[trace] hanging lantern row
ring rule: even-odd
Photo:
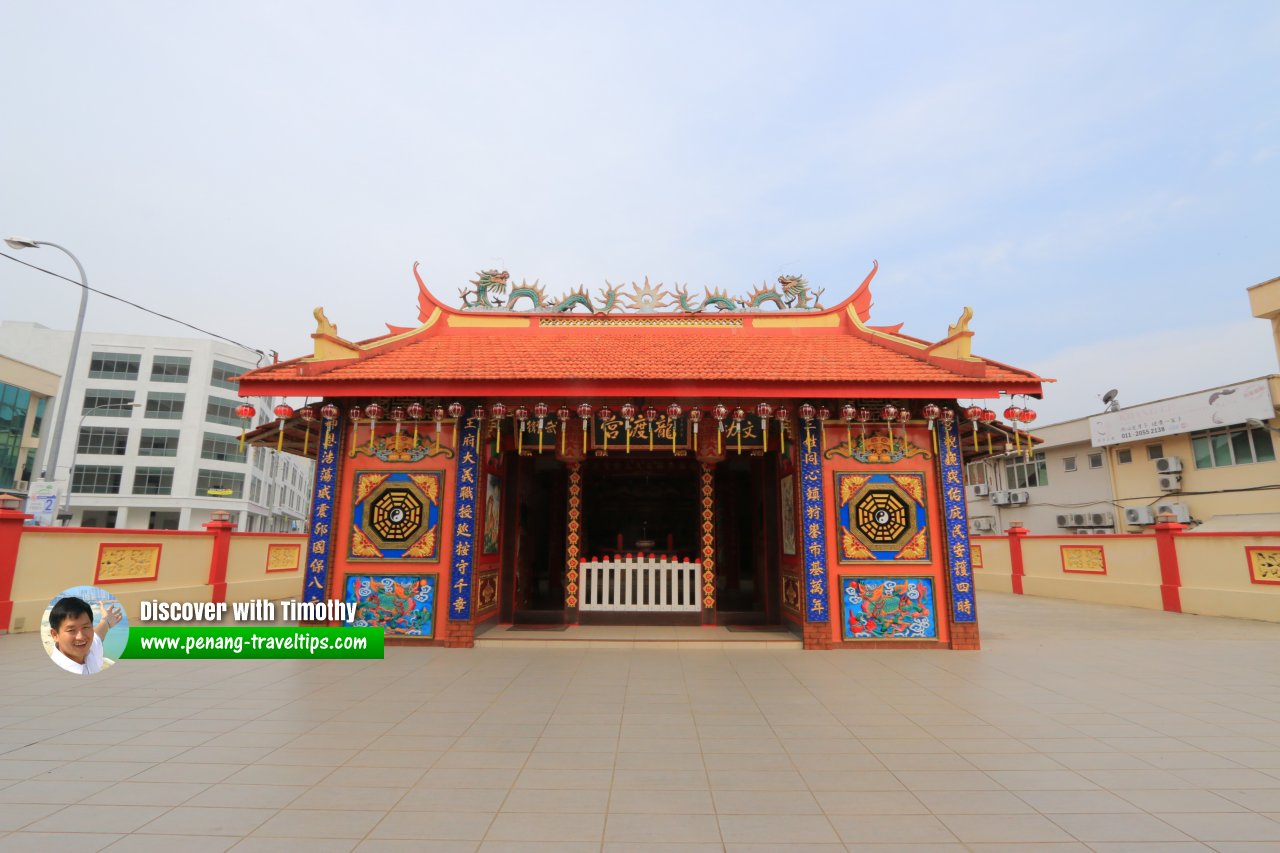
[[[893,424],[902,425],[902,441],[906,441],[905,426],[913,418],[909,407],[886,403],[876,410],[846,402],[839,410],[839,416],[846,424],[846,446],[853,447],[853,425],[859,425],[859,446],[865,449],[867,423],[885,423],[891,454],[894,450]],[[336,420],[340,411],[334,403],[326,403],[317,410],[309,403],[296,411],[284,403],[274,408],[278,421],[277,450],[282,449],[284,423],[296,414],[306,423],[303,454],[307,454],[311,422],[318,416],[326,420]],[[513,411],[518,452],[523,450],[523,433],[537,431],[539,452],[543,452],[546,422],[551,412],[547,404],[539,401],[531,410],[520,404]],[[591,403],[583,402],[573,410],[562,404],[555,412],[560,428],[562,454],[566,451],[567,424],[575,412],[582,422],[585,445],[593,414],[605,422],[614,419],[614,411],[606,404],[595,410]],[[395,423],[394,442],[399,452],[404,421],[412,423],[412,447],[419,447],[419,428],[429,413],[420,401],[392,407],[389,418]],[[731,409],[719,402],[709,409],[717,428],[717,453],[723,453],[723,436],[731,423],[737,435],[737,452],[742,452],[742,429],[747,413],[741,406]],[[1033,409],[1011,405],[1002,413],[1012,428],[1015,452],[1032,452],[1029,425],[1037,418]],[[761,401],[754,409],[763,429],[763,449],[768,452],[769,420],[778,419],[780,450],[785,453],[790,409]],[[659,410],[649,405],[642,412],[628,401],[620,406],[617,415],[624,423],[625,448],[629,454],[632,423],[638,416],[644,417],[649,428],[649,450],[654,449],[654,426]],[[437,452],[441,445],[442,423],[446,417],[454,421],[452,444],[457,448],[457,421],[463,417],[466,408],[458,401],[446,406],[435,406],[430,413]],[[373,447],[378,421],[387,418],[386,408],[373,401],[362,408],[354,405],[347,414],[351,422],[369,421],[369,448]],[[927,423],[937,453],[936,421],[948,426],[956,419],[956,412],[929,401],[920,408],[920,415]],[[505,404],[496,401],[487,407],[478,404],[470,415],[477,420],[492,418],[496,426],[495,451],[501,452],[502,422],[509,412]],[[975,452],[978,448],[979,425],[989,426],[1000,419],[994,410],[971,404],[962,412],[965,419],[971,422]],[[796,413],[806,426],[831,420],[831,409],[806,402],[800,405]],[[243,453],[246,431],[257,410],[247,402],[237,407],[236,414],[245,421],[240,440]],[[700,423],[707,413],[697,406],[687,412],[696,447]],[[685,414],[683,407],[674,401],[665,411],[673,422]],[[995,429],[988,429],[988,453],[994,453],[991,436]],[[825,430],[819,429],[821,451],[825,453]],[[672,452],[676,452],[676,436],[672,432]],[[352,450],[358,443],[353,429]],[[604,439],[604,451],[608,451],[608,435]]]

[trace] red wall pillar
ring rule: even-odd
[[[25,521],[34,517],[19,510],[9,508],[4,504],[0,504],[0,634],[7,634],[13,614],[12,590],[20,541],[24,528]]]
[[[1016,594],[1023,594],[1023,578],[1025,574],[1022,549],[1022,538],[1028,534],[1029,530],[1023,527],[1020,521],[1013,521],[1010,528],[1006,532],[1009,538],[1009,548],[1012,571],[1012,591]]]
[[[1161,597],[1164,610],[1171,612],[1182,612],[1180,597],[1180,572],[1175,538],[1187,526],[1173,520],[1172,514],[1162,514],[1153,529],[1156,543],[1161,575]]]
[[[212,602],[221,603],[226,601],[227,583],[227,573],[231,535],[236,526],[232,521],[216,519],[204,524],[204,528],[214,534],[214,539],[208,581],[212,591]]]

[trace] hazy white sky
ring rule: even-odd
[[[1042,423],[1097,411],[1097,394],[1116,386],[1127,404],[1276,371],[1267,323],[1250,318],[1245,287],[1280,274],[1275,203],[1280,184],[1280,6],[1272,2],[1044,3],[509,3],[63,3],[8,1],[0,73],[7,87],[0,119],[0,232],[64,243],[83,260],[93,285],[286,357],[309,351],[313,306],[324,305],[344,336],[361,338],[416,321],[415,259],[437,296],[451,300],[477,269],[496,266],[559,291],[642,279],[743,292],[782,273],[802,273],[834,304],[879,260],[872,320],[933,340],[970,304],[977,352],[1058,378],[1039,407]],[[76,288],[0,258],[0,317],[68,328],[75,322]],[[172,335],[182,329],[92,297],[87,328]],[[19,256],[74,275],[70,262],[45,248]]]

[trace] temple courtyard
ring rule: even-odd
[[[1280,625],[988,593],[979,596],[983,651],[912,650],[803,652],[789,642],[646,643],[647,630],[559,643],[531,631],[530,642],[483,643],[474,650],[390,648],[385,661],[125,661],[99,676],[77,680],[52,666],[34,633],[0,637],[0,850],[369,851],[949,851],[1272,851],[1280,849]]]

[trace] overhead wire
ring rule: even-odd
[[[130,306],[149,314],[178,324],[198,332],[234,345],[260,356],[259,365],[262,358],[266,358],[266,352],[230,338],[202,328],[169,315],[156,311],[134,302],[88,285],[82,282],[20,259],[5,252],[0,252],[1,256],[22,265],[85,288],[89,291]]]

